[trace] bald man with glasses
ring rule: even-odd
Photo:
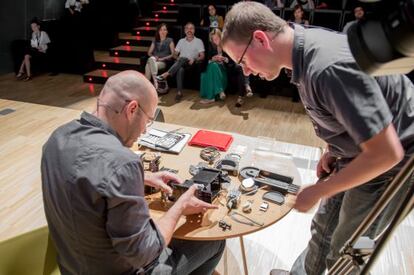
[[[201,213],[217,207],[197,199],[194,195],[195,187],[190,188],[160,219],[154,220],[150,217],[148,206],[144,197],[144,185],[159,188],[168,193],[172,191],[166,183],[170,180],[182,182],[175,174],[164,172],[145,174],[139,157],[129,149],[153,120],[158,101],[157,94],[152,84],[140,73],[133,71],[124,71],[108,79],[98,98],[96,111],[91,114],[83,112],[80,119],[72,121],[56,129],[44,146],[41,165],[44,208],[51,236],[57,248],[59,269],[64,274],[212,274],[220,259],[225,246],[225,241],[210,241],[202,242],[178,240],[172,239],[173,232],[179,218],[183,215]]]

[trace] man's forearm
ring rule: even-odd
[[[166,244],[168,245],[171,240],[177,223],[183,212],[182,207],[180,203],[175,203],[165,214],[164,216],[157,220],[155,222],[164,238]]]
[[[319,189],[319,194],[323,197],[329,197],[344,191],[363,184],[389,170],[401,161],[404,156],[404,151],[394,126],[390,124],[377,134],[368,140],[360,144],[362,152],[343,169],[336,174],[332,175],[328,180],[319,184],[314,187]]]
[[[387,171],[397,164],[398,164],[399,160],[398,158],[390,157],[386,155],[369,154],[363,152],[351,162],[345,168],[334,174],[327,180],[317,184],[318,187],[321,191],[322,197],[330,197],[336,194],[350,189],[363,184],[369,181]]]

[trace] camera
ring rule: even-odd
[[[362,1],[363,2],[370,2],[376,6],[373,13],[366,16],[366,18],[351,26],[347,32],[350,48],[353,55],[360,68],[365,72],[371,75],[380,75],[409,73],[414,67],[414,0],[403,0],[395,1],[391,0],[377,1]]]

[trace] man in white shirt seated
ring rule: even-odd
[[[189,22],[185,25],[184,30],[187,37],[180,39],[175,49],[174,57],[178,60],[174,63],[168,71],[158,76],[156,80],[163,81],[168,78],[167,77],[176,75],[177,85],[177,94],[175,98],[176,102],[180,101],[183,96],[183,93],[184,67],[189,66],[193,66],[197,63],[201,63],[205,57],[205,50],[204,45],[201,39],[195,37],[195,27],[193,23]]]

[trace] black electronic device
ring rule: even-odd
[[[181,184],[172,181],[168,183],[173,189],[173,194],[169,198],[170,200],[175,201],[186,191],[194,184],[197,184],[201,187],[196,190],[195,196],[201,200],[210,203],[215,199],[221,189],[221,185],[224,181],[223,179],[222,172],[219,170],[211,168],[202,168],[192,179],[186,180]]]
[[[297,185],[293,184],[293,178],[291,177],[259,169],[255,167],[245,167],[240,170],[240,176],[245,179],[246,178],[252,178],[257,186],[261,187],[261,186],[265,185],[269,186],[272,190],[278,191],[284,195],[288,193],[295,194],[298,192],[300,187]]]
[[[263,200],[265,200],[279,205],[283,205],[285,201],[285,196],[279,192],[275,191],[268,191],[270,192],[266,192],[263,196]]]
[[[227,171],[230,174],[234,176],[237,176],[238,174],[238,169],[241,156],[237,154],[232,153],[227,155],[222,159],[220,160],[214,166],[218,169]]]
[[[371,0],[360,1],[363,2],[371,2],[374,10],[371,14],[367,14],[365,19],[358,21],[358,23],[351,25],[347,33],[351,51],[356,61],[362,70],[367,73],[373,75],[385,75],[410,72],[414,67],[414,0],[385,0],[381,1]]]

